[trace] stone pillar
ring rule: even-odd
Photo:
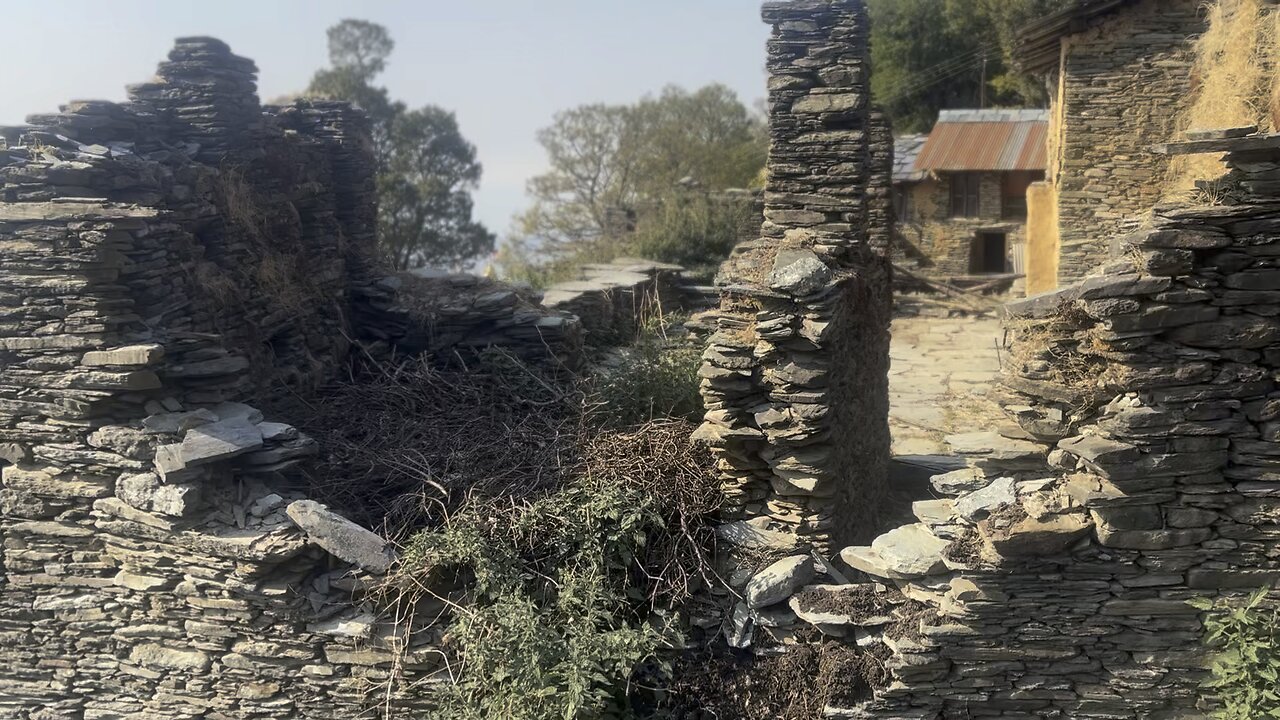
[[[768,51],[770,146],[762,237],[739,245],[717,279],[723,297],[702,372],[707,415],[701,434],[717,451],[731,520],[745,521],[747,533],[781,532],[818,547],[868,534],[870,518],[884,493],[890,451],[887,380],[891,297],[889,251],[892,217],[890,196],[891,136],[881,117],[869,107],[868,17],[862,0],[767,2],[763,18],[774,27]]]

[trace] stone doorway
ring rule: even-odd
[[[1008,271],[1008,233],[996,231],[978,231],[971,244],[969,269],[971,274],[1001,274]]]

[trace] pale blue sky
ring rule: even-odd
[[[501,235],[508,230],[511,216],[525,205],[524,181],[544,168],[544,157],[534,135],[558,110],[589,102],[626,102],[673,83],[692,88],[711,82],[725,82],[749,105],[764,95],[764,45],[769,29],[759,20],[759,0],[311,0],[0,0],[5,29],[0,45],[0,124],[18,123],[29,113],[50,111],[71,98],[123,99],[124,85],[148,79],[176,36],[213,35],[227,41],[237,53],[253,58],[260,68],[260,93],[266,100],[303,88],[315,69],[326,64],[325,28],[344,17],[359,17],[389,26],[398,45],[383,80],[394,96],[413,104],[435,103],[456,111],[464,134],[477,145],[486,173],[477,200],[477,216]]]

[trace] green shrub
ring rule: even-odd
[[[700,381],[701,351],[683,340],[671,340],[655,320],[642,330],[634,345],[619,350],[609,367],[596,372],[591,388],[595,406],[593,417],[606,426],[624,427],[662,418],[679,418],[697,422],[701,420],[704,410],[699,388]],[[666,326],[677,324],[672,318],[664,318]]]
[[[652,528],[662,523],[651,501],[623,487],[607,488],[578,484],[511,511],[480,502],[464,510],[446,531],[418,535],[408,549],[406,565],[423,569],[446,568],[473,576],[474,600],[449,627],[450,645],[462,662],[455,682],[442,690],[436,717],[454,720],[624,718],[628,707],[626,683],[640,665],[656,655],[669,629],[637,613],[627,592],[625,570]]]
[[[456,720],[623,720],[634,717],[639,677],[665,677],[670,671],[668,650],[681,645],[682,630],[675,621],[681,604],[710,581],[705,551],[713,545],[713,529],[705,519],[719,507],[719,489],[706,449],[690,442],[691,425],[672,421],[620,431],[590,431],[582,437],[582,456],[565,485],[530,498],[475,498],[452,516],[445,528],[419,533],[408,544],[401,565],[388,584],[393,592],[413,594],[452,580],[468,589],[448,628],[444,647],[453,681],[439,689],[433,718]]]
[[[1212,715],[1219,720],[1257,720],[1263,718],[1280,718],[1280,618],[1273,608],[1262,605],[1268,594],[1268,589],[1260,589],[1245,601],[1196,599],[1189,602],[1195,607],[1205,612],[1206,642],[1215,652],[1211,665],[1211,678],[1206,685],[1217,695],[1221,705]]]
[[[752,202],[746,198],[739,199],[712,197],[704,193],[684,192],[673,194],[662,200],[651,210],[640,214],[634,234],[629,239],[629,255],[681,265],[691,271],[707,276],[713,275],[716,269],[730,254],[734,246],[749,233],[758,233],[760,220],[752,217]]]

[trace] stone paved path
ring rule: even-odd
[[[1001,331],[999,321],[993,318],[937,318],[914,317],[895,319],[892,328],[890,385],[891,423],[894,455],[941,455],[949,452],[942,438],[949,434],[991,429],[1004,418],[997,407],[984,396],[999,371]]]

